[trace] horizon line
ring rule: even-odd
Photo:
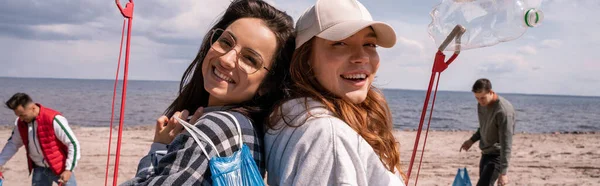
[[[563,97],[567,96],[574,97],[581,97],[600,98],[600,95],[582,95],[560,94],[554,94],[532,93],[510,92],[498,92],[496,93],[503,94],[523,95],[530,96],[556,96]],[[114,79],[107,79],[85,78],[71,78],[49,77],[16,77],[4,76],[0,76],[0,78],[29,79],[46,79],[69,80],[97,80],[110,81],[114,81]],[[380,88],[386,90],[395,90],[416,91],[428,91],[424,89],[397,88]],[[128,79],[128,81],[151,81],[174,82],[181,82],[178,80],[160,80],[138,79]],[[441,89],[437,91],[448,92],[470,93],[472,91],[452,90],[441,90]],[[120,78],[119,81],[123,81]]]

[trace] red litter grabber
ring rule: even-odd
[[[420,139],[420,136],[428,106],[434,80],[437,74],[436,86],[432,103],[432,107],[430,113],[422,150],[416,179],[415,180],[415,185],[417,185],[418,177],[419,174],[426,143],[431,120],[440,77],[442,72],[456,59],[460,52],[461,37],[465,33],[466,29],[462,25],[457,25],[447,37],[444,41],[439,47],[435,57],[429,84],[421,115],[420,122],[417,131],[415,142],[407,176],[406,185],[408,185],[415,157]],[[448,45],[453,40],[455,40],[455,51],[453,55],[446,61],[443,52]]]

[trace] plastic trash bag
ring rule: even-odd
[[[466,167],[464,168],[459,168],[456,175],[453,183],[452,186],[472,186],[472,184],[469,176]]]
[[[262,177],[247,146],[243,145],[241,150],[235,152],[232,156],[226,157],[214,157],[209,161],[210,170],[212,174],[213,186],[235,186],[258,185],[264,185]]]
[[[205,149],[201,149],[205,155],[210,158],[209,163],[210,171],[212,175],[211,178],[213,182],[213,186],[264,186],[263,179],[253,158],[247,146],[243,144],[241,128],[236,118],[232,115],[226,112],[224,113],[232,118],[235,123],[238,132],[239,142],[241,149],[233,153],[233,155],[226,157],[219,157],[219,155],[211,158],[208,154]],[[200,131],[194,126],[176,117],[176,118],[189,133],[198,144],[202,144],[198,138],[199,135],[211,147],[215,150],[217,149],[208,136]]]

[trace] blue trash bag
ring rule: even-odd
[[[238,133],[238,141],[241,149],[235,152],[231,156],[223,157],[216,156],[211,158],[208,154],[205,149],[201,149],[205,155],[210,158],[209,163],[210,171],[212,175],[211,178],[213,182],[213,186],[264,186],[263,179],[253,158],[248,147],[242,142],[242,134],[240,126],[236,118],[232,115],[226,112],[223,113],[232,118],[236,125]],[[202,144],[198,138],[198,136],[204,139],[205,144],[206,143],[215,150],[217,149],[208,136],[199,130],[194,126],[176,117],[174,118],[189,132],[191,136],[198,144]]]
[[[468,175],[468,171],[467,171],[466,167],[464,168],[459,168],[456,175],[453,183],[452,186],[472,186],[471,180],[470,179]]]
[[[232,156],[226,157],[214,157],[209,161],[210,170],[212,174],[213,186],[229,186],[264,185],[263,179],[253,158],[247,146],[242,144],[242,149],[236,152]]]

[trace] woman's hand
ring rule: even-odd
[[[175,121],[174,117],[178,117],[184,120],[186,120],[189,114],[190,113],[186,110],[181,111],[183,112],[176,112],[171,119],[163,115],[157,119],[155,133],[153,142],[165,144],[170,144],[177,135],[183,130],[183,126],[176,120]]]
[[[195,124],[198,120],[203,114],[204,113],[203,111],[203,107],[199,107],[196,111],[192,117],[189,122],[190,124],[195,125]]]
[[[186,121],[189,116],[189,112],[187,110],[183,110],[183,111],[175,113],[170,119],[163,115],[157,119],[155,133],[153,142],[165,144],[170,144],[177,135],[183,131],[183,126],[174,117],[178,117],[183,120]],[[204,112],[203,111],[203,107],[199,107],[189,121],[190,124],[194,125],[201,116]]]

